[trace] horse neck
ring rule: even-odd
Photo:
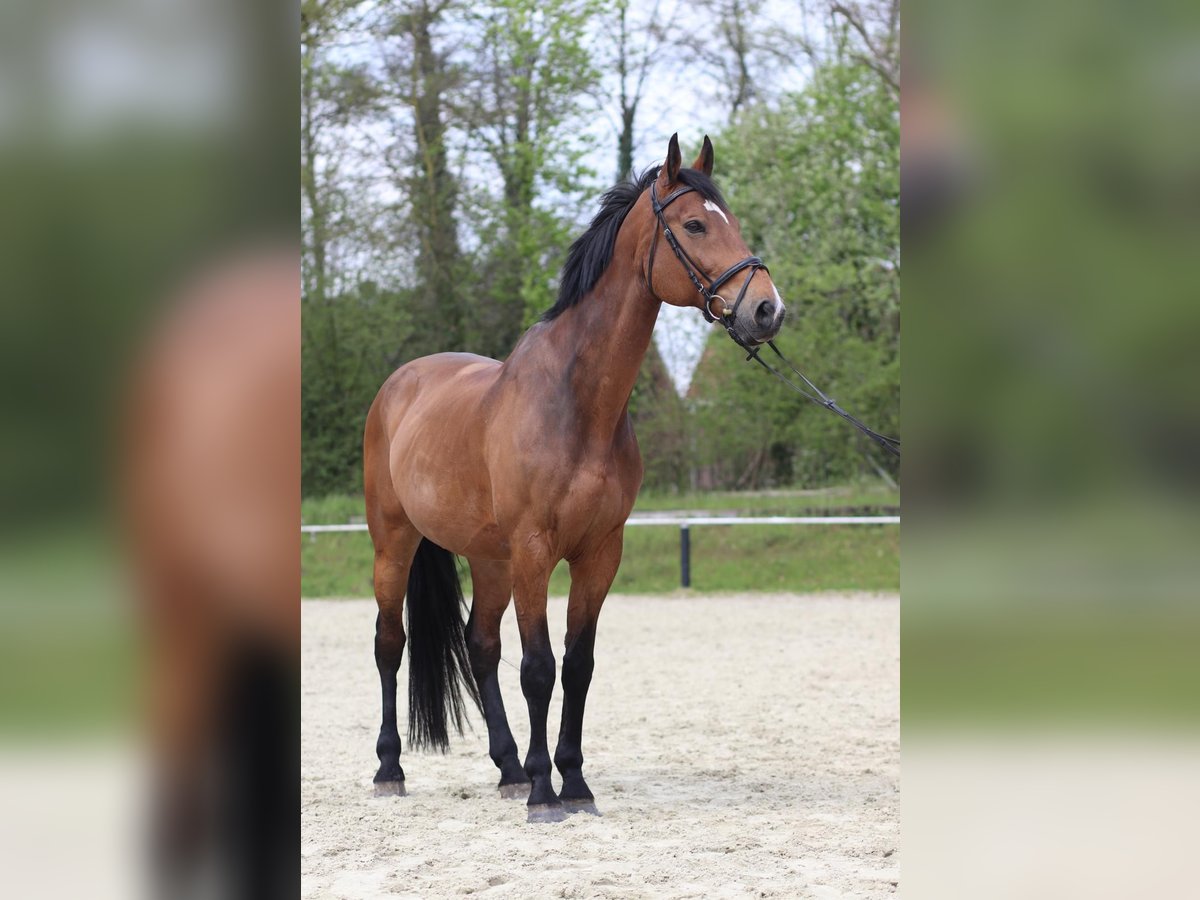
[[[611,263],[592,291],[550,323],[549,337],[564,355],[571,390],[576,400],[576,408],[588,432],[597,438],[610,439],[622,423],[641,365],[650,343],[661,302],[650,293],[636,268],[630,249],[619,241]]]

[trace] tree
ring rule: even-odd
[[[795,65],[788,51],[788,44],[779,28],[769,24],[765,0],[695,0],[695,14],[706,34],[690,28],[677,30],[676,49],[698,79],[708,79],[718,100],[727,109],[730,120],[756,103],[774,98],[779,71]]]
[[[772,277],[789,306],[788,323],[778,343],[828,393],[863,420],[885,433],[896,433],[898,423],[899,255],[898,116],[895,101],[872,68],[852,61],[818,68],[808,89],[785,99],[777,111],[758,107],[741,116],[718,146],[726,148],[719,163],[727,196],[740,215],[746,242],[771,265]],[[864,472],[895,471],[894,460],[884,458],[838,418],[813,407],[723,342],[716,333],[698,369],[691,398],[695,408],[701,458],[724,466],[718,478],[730,486],[758,486],[797,479],[809,484],[832,483]],[[747,419],[747,397],[758,415]]]
[[[367,99],[361,68],[337,64],[330,58],[329,49],[350,26],[350,18],[362,0],[304,0],[301,6],[301,184],[304,245],[304,288],[306,296],[319,299],[326,296],[331,275],[329,268],[330,245],[334,239],[339,214],[347,205],[340,181],[342,154],[330,133],[347,124],[353,114]]]
[[[471,316],[476,325],[473,337],[483,353],[506,356],[525,326],[553,302],[554,280],[569,243],[581,198],[587,193],[591,174],[582,162],[588,147],[584,137],[585,96],[599,78],[585,45],[588,26],[598,7],[594,0],[494,0],[475,13],[477,30],[472,110],[468,118],[468,140],[479,145],[500,174],[501,193],[480,198],[481,218],[490,243],[482,263],[484,282]]]
[[[344,51],[362,22],[359,0],[305,1],[301,8],[302,56],[301,186],[304,245],[302,288],[302,490],[308,494],[353,489],[359,481],[362,420],[376,390],[396,362],[396,351],[406,336],[408,294],[381,288],[366,275],[373,266],[370,257],[384,247],[379,207],[371,201],[371,186],[380,175],[360,172],[359,146],[347,137],[378,111],[382,95],[367,63],[354,60]]]
[[[850,59],[871,69],[877,74],[895,99],[899,100],[900,86],[899,0],[863,0],[852,2],[832,2],[829,8],[832,19],[843,21],[853,34],[855,48],[849,51]]]
[[[436,305],[437,317],[423,317],[427,340],[442,340],[449,347],[462,347],[465,339],[466,299],[470,291],[465,281],[467,269],[460,247],[457,217],[459,186],[450,164],[450,126],[448,120],[461,79],[461,69],[452,62],[447,39],[439,30],[455,7],[450,0],[409,0],[383,8],[387,36],[397,39],[384,56],[389,100],[405,112],[403,123],[393,116],[396,138],[387,155],[398,187],[409,203],[409,222],[415,242],[416,288]]]
[[[665,8],[661,0],[655,0],[645,20],[630,23],[630,0],[616,0],[613,11],[616,28],[615,56],[610,67],[616,76],[616,95],[617,107],[614,125],[617,135],[617,159],[616,178],[620,180],[634,174],[637,114],[646,90],[648,79],[663,48],[679,7],[677,2]],[[611,97],[612,90],[605,90],[604,98]]]
[[[367,280],[319,305],[306,304],[302,320],[302,366],[303,384],[301,408],[303,449],[301,489],[308,496],[361,489],[362,428],[368,410],[380,386],[401,360],[397,360],[397,348],[404,347],[411,332],[410,294],[399,295]]]

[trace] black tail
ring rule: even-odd
[[[462,696],[462,688],[478,709],[482,708],[469,660],[462,614],[463,596],[453,554],[427,539],[421,539],[410,571],[407,595],[407,626],[409,657],[409,716],[408,741],[413,748],[435,748],[444,751],[449,747],[448,722],[452,720],[458,733],[462,735],[465,706]]]

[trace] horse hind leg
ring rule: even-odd
[[[375,657],[381,683],[382,699],[382,721],[376,748],[380,766],[374,778],[374,788],[376,796],[405,794],[404,773],[400,765],[401,744],[397,724],[396,697],[396,680],[406,642],[403,620],[404,601],[410,568],[420,536],[411,526],[376,541],[374,572],[374,588],[379,612],[376,620]]]
[[[501,654],[500,623],[511,599],[512,582],[509,564],[505,561],[470,559],[473,590],[472,606],[467,629],[468,646],[472,671],[478,686],[489,736],[489,755],[500,771],[499,792],[503,798],[524,798],[528,796],[531,782],[520,762],[516,743],[508,722],[498,682],[498,666]]]

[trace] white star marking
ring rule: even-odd
[[[717,213],[728,225],[728,219],[724,212],[711,200],[705,200],[704,204],[704,208],[708,210]]]

